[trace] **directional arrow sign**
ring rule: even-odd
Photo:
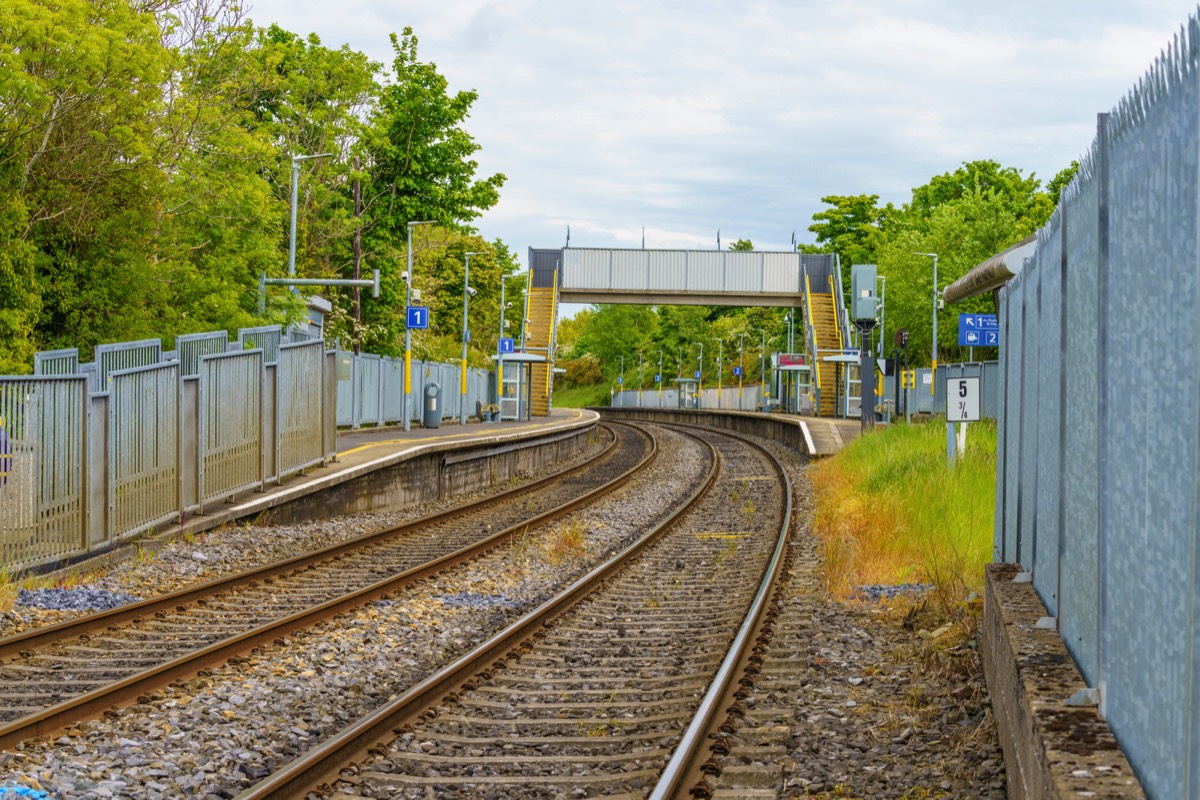
[[[993,314],[959,314],[959,330],[958,345],[963,346],[980,346],[998,347],[1000,342],[1000,333],[997,316]]]

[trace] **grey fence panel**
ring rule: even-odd
[[[1038,328],[1038,380],[1032,387],[1037,397],[1035,426],[1031,433],[1036,444],[1035,463],[1039,476],[1033,500],[1033,525],[1036,535],[1033,545],[1032,564],[1035,586],[1053,617],[1058,615],[1060,538],[1059,515],[1061,485],[1061,429],[1060,424],[1062,352],[1061,239],[1061,213],[1056,211],[1045,228],[1039,231],[1038,246],[1039,321]]]
[[[277,381],[277,451],[276,477],[282,478],[306,468],[323,462],[325,453],[323,423],[324,416],[323,397],[325,352],[322,341],[314,340],[306,342],[281,345],[278,352]]]
[[[1191,640],[1200,633],[1193,613],[1200,605],[1195,573],[1198,526],[1195,483],[1199,474],[1196,445],[1200,415],[1197,370],[1200,365],[1196,321],[1200,313],[1200,256],[1196,222],[1200,100],[1194,52],[1187,77],[1178,74],[1172,53],[1110,118],[1108,287],[1104,315],[1109,328],[1101,418],[1101,469],[1102,603],[1101,681],[1105,684],[1105,713],[1151,795],[1180,796],[1188,783],[1188,762],[1199,746],[1200,720],[1189,720],[1198,664],[1192,663]],[[1200,797],[1200,775],[1194,775],[1188,795]]]
[[[1042,474],[1038,467],[1038,442],[1036,433],[1038,420],[1038,385],[1041,364],[1039,358],[1039,290],[1041,271],[1040,259],[1034,259],[1028,265],[1024,280],[1021,382],[1020,406],[1021,472],[1023,477],[1018,497],[1018,561],[1031,569],[1035,566],[1037,490]]]
[[[976,377],[980,379],[980,414],[982,418],[997,419],[999,414],[1001,391],[1003,387],[999,362],[977,362],[941,364],[937,368],[934,380],[934,407],[937,414],[944,414],[946,406],[946,382],[948,378],[969,377]],[[882,400],[892,400],[894,396],[894,383],[890,377],[885,382],[889,388]]]
[[[198,377],[200,358],[207,355],[214,355],[226,352],[228,348],[228,333],[223,331],[205,333],[180,335],[176,339],[176,348],[182,369],[182,377]]]
[[[68,348],[58,350],[38,352],[34,354],[33,369],[35,376],[67,375],[78,374],[79,370],[78,348]]]
[[[364,354],[358,357],[360,366],[359,417],[359,424],[365,424],[378,425],[381,421],[381,366],[380,357],[376,355]]]
[[[351,426],[354,422],[354,418],[356,358],[352,352],[337,350],[335,354],[335,362],[336,400],[335,407],[336,425],[341,426]]]
[[[0,377],[0,563],[15,567],[27,567],[83,552],[87,546],[87,457],[88,381],[82,377],[55,377],[21,378]]]
[[[385,423],[394,423],[402,421],[403,381],[403,374],[404,364],[403,359],[385,358],[381,362],[381,380],[383,400],[383,417]]]
[[[108,390],[108,375],[115,371],[154,365],[160,362],[162,350],[160,338],[140,341],[97,345],[95,349],[95,363],[98,369],[98,382],[93,389],[102,392]]]
[[[108,493],[109,515],[109,536],[114,540],[140,532],[179,515],[182,507],[180,468],[180,365],[176,363],[109,372],[109,484]]]
[[[198,495],[202,513],[205,504],[263,484],[263,444],[262,433],[264,356],[260,349],[202,357],[199,381]]]
[[[1099,588],[1098,583],[1098,392],[1099,334],[1102,322],[1098,309],[1099,265],[1098,235],[1099,183],[1095,175],[1096,159],[1090,154],[1082,160],[1078,178],[1067,188],[1063,200],[1068,265],[1065,292],[1068,336],[1065,342],[1065,441],[1063,472],[1062,521],[1064,532],[1060,585],[1059,630],[1085,679],[1094,687],[1098,677]]]
[[[277,361],[279,346],[284,342],[284,334],[281,325],[272,325],[238,329],[237,350],[260,349],[264,352],[264,363],[273,365]]]
[[[1021,430],[1022,342],[1024,304],[1023,273],[1008,283],[1003,323],[1005,328],[1007,381],[1005,403],[1005,460],[1006,470],[1005,483],[1006,487],[1001,549],[1007,562],[1019,562],[1018,515],[1020,489],[1021,449]]]

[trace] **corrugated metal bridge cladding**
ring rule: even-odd
[[[834,256],[801,254],[793,252],[753,252],[577,248],[531,249],[529,259],[535,287],[557,285],[562,303],[620,303],[800,307],[807,274],[814,292],[826,292],[837,266]]]

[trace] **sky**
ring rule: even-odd
[[[642,247],[655,248],[710,248],[749,238],[758,250],[788,250],[792,241],[813,242],[808,227],[826,195],[877,194],[881,203],[909,201],[911,189],[970,160],[991,159],[1047,181],[1090,147],[1097,113],[1110,110],[1131,89],[1196,10],[1195,0],[845,0],[592,0],[442,0],[420,3],[391,0],[249,0],[249,16],[261,27],[274,22],[298,34],[316,33],[327,47],[348,45],[391,68],[390,33],[413,27],[421,60],[436,63],[452,90],[474,89],[480,95],[465,126],[480,146],[478,176],[506,174],[500,202],[474,223],[485,239],[502,239],[526,265],[526,248],[563,246],[588,247]]]

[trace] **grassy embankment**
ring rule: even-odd
[[[557,408],[582,408],[590,406],[608,405],[610,400],[609,388],[607,384],[602,385],[582,386],[570,388],[563,388],[555,387],[552,399],[553,406]]]
[[[991,422],[971,423],[965,454],[954,471],[947,470],[945,422],[940,419],[928,424],[898,424],[855,440],[839,454],[814,466],[811,475],[817,503],[813,524],[824,545],[826,585],[832,596],[848,597],[856,586],[871,584],[921,583],[933,585],[931,600],[948,612],[973,593],[981,594],[984,566],[992,558],[996,448],[996,425]]]

